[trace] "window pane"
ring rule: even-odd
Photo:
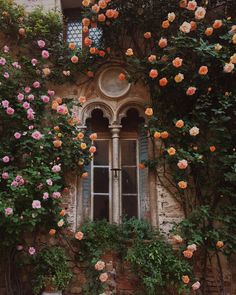
[[[125,192],[126,194],[133,193],[137,193],[137,168],[135,167],[126,167],[122,169],[122,191],[123,195]]]
[[[93,42],[93,46],[96,47],[100,47],[103,45],[101,44],[103,32],[101,28],[90,28],[89,31],[89,38],[91,38]]]
[[[121,147],[122,161],[122,165],[136,165],[136,141],[134,140],[122,140],[121,143]]]
[[[109,218],[109,196],[99,196],[95,195],[94,198],[94,218],[95,220],[99,220],[106,219],[108,222]]]
[[[100,140],[96,141],[95,145],[97,149],[95,154],[94,157],[94,165],[109,165],[109,141],[107,140]]]
[[[128,217],[128,218],[135,217],[137,218],[138,216],[137,203],[137,196],[130,196],[122,195],[122,215]]]
[[[109,169],[107,168],[94,168],[94,193],[109,193]]]
[[[67,26],[67,42],[73,42],[80,48],[82,48],[82,23],[79,21],[68,21]]]

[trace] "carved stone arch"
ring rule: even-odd
[[[83,108],[81,114],[81,121],[82,125],[86,126],[86,120],[92,116],[92,111],[96,109],[100,109],[103,113],[103,116],[109,120],[109,124],[113,123],[114,113],[111,107],[107,104],[103,102],[93,101],[95,102],[89,102],[87,105],[83,106]]]
[[[146,123],[145,109],[143,104],[142,102],[132,101],[134,100],[127,102],[119,107],[116,113],[116,120],[117,124],[121,124],[122,119],[126,117],[129,109],[133,109],[137,110],[138,113],[140,117],[144,118]]]

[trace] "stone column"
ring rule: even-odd
[[[112,137],[112,201],[111,199],[112,205],[112,222],[115,223],[120,224],[121,212],[120,203],[121,205],[120,198],[120,170],[119,149],[119,136],[120,130],[122,126],[118,125],[112,125],[108,127],[111,129]]]

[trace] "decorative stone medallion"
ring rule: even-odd
[[[116,66],[112,66],[114,67],[109,67],[102,71],[99,77],[98,81],[98,85],[101,92],[106,96],[110,98],[119,98],[125,95],[129,90],[131,86],[131,84],[126,80],[121,81],[119,78],[120,73],[122,73],[126,74],[126,73],[123,68]]]

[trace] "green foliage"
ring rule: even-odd
[[[68,259],[63,248],[57,246],[44,248],[37,254],[34,260],[33,281],[32,280],[34,294],[38,294],[46,287],[52,287],[55,291],[59,290],[61,291],[65,290],[70,281],[72,274],[70,271],[68,264]]]

